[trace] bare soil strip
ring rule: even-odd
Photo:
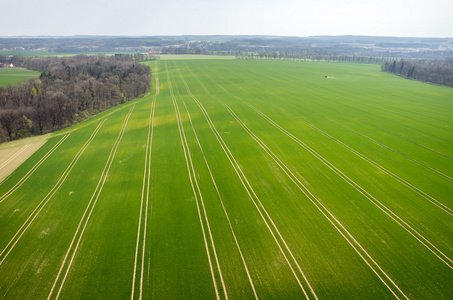
[[[6,180],[11,173],[15,170],[33,154],[43,145],[45,144],[49,136],[50,135],[44,135],[46,136],[32,137],[21,140],[5,143],[0,146],[0,185]]]
[[[192,121],[190,114],[185,102],[181,96],[179,96],[184,106],[186,111],[195,137],[198,145],[201,152],[212,181],[215,188],[221,204],[229,225],[232,234],[239,252],[248,278],[252,289],[254,293],[255,299],[259,299],[258,298],[255,287],[248,268],[244,257],[238,241],[235,234],[233,227],[228,214],[225,207],[221,196],[207,160],[202,147],[198,138],[198,136],[194,127]],[[179,89],[178,92],[179,95]]]
[[[185,86],[188,93],[202,111],[207,122],[230,162],[249,196],[255,206],[281,252],[284,258],[291,270],[303,293],[306,299],[310,299],[310,298],[289,260],[287,255],[283,249],[282,243],[293,259],[293,261],[297,266],[311,292],[313,298],[318,299],[315,293],[294,257],[292,253],[272,219],[256,194],[253,188],[226,144],[217,130],[209,115],[203,105],[199,101],[191,92],[186,82],[179,71],[180,76]],[[214,97],[208,90],[189,69],[191,73],[197,80],[205,91],[208,94]],[[280,242],[273,231],[275,230],[282,241]],[[269,225],[269,221],[273,226]]]
[[[67,135],[63,136],[58,143],[43,156],[19,181],[9,190],[4,194],[0,197],[0,203],[3,201],[8,197],[22,185],[36,170],[58,147],[62,144],[69,135],[68,133]]]
[[[7,159],[3,161],[0,165],[0,170],[13,160],[19,155],[27,148],[30,147],[31,144],[26,144],[26,145],[22,147],[18,150],[13,153],[10,157],[8,157],[2,153],[2,156],[0,156],[0,163],[2,159],[3,158],[7,158]],[[15,148],[14,150],[16,150]]]
[[[220,299],[220,295],[215,276],[208,243],[206,233],[201,214],[200,201],[202,205],[208,233],[213,253],[214,253],[216,263],[224,293],[225,298],[228,299],[227,291],[226,289],[218,259],[209,223],[208,217],[206,212],[202,195],[197,179],[195,169],[193,165],[190,149],[186,138],[182,121],[177,102],[173,90],[168,70],[167,63],[166,65],[166,69],[168,84],[176,115],[181,142],[183,149],[190,182],[197,206],[198,214],[204,238],[205,246],[208,258],[217,299]]]
[[[156,83],[156,91],[153,97],[150,112],[148,127],[147,146],[146,146],[144,170],[140,210],[138,225],[136,248],[135,252],[134,269],[131,294],[131,299],[134,299],[136,281],[138,257],[139,257],[140,241],[142,242],[141,257],[140,279],[139,292],[139,299],[142,299],[143,291],[144,267],[146,242],[146,238],[148,218],[149,194],[150,187],[151,167],[152,150],[154,126],[154,116],[156,101],[156,99],[160,92],[159,85],[159,78],[154,74]],[[142,216],[144,220],[143,223],[143,232],[141,231],[142,221]],[[146,202],[144,201],[146,196]]]
[[[66,264],[68,258],[72,249],[73,250],[71,258],[67,265],[65,274],[60,284],[57,295],[56,294],[55,299],[58,299],[68,274],[73,262],[85,230],[90,219],[92,213],[102,191],[104,185],[108,176],[109,171],[114,159],[117,150],[124,134],[126,127],[135,105],[133,105],[130,109],[124,120],[118,136],[112,148],[98,183],[93,194],[81,219],[63,261],[50,292],[49,291],[48,299],[51,299],[55,288],[62,272]],[[85,220],[82,230],[79,235],[80,229],[84,220]],[[73,248],[77,235],[78,237],[77,242]],[[90,208],[90,210],[87,217],[87,213]]]
[[[65,181],[71,171],[83,153],[99,131],[101,127],[105,121],[105,118],[96,128],[90,137],[81,148],[70,163],[57,182],[51,190],[43,199],[33,211],[27,219],[22,225],[7,245],[0,254],[0,265],[1,265],[26,231],[41,211],[54,195]]]

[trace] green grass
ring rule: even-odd
[[[31,78],[39,77],[40,73],[41,72],[31,71],[21,68],[6,68],[4,69],[0,69],[0,86],[6,86],[10,84],[14,84],[22,82],[27,80]]]
[[[57,297],[70,298],[101,298],[110,299],[138,297],[161,299],[190,298],[216,298],[216,288],[220,298],[240,299],[255,297],[286,299],[309,297],[350,299],[415,298],[451,298],[452,226],[452,133],[453,89],[406,80],[379,71],[377,66],[367,65],[280,61],[178,59],[148,62],[153,69],[153,89],[150,96],[116,107],[80,124],[57,133],[6,180],[0,186],[0,197],[8,191],[68,133],[67,138],[13,194],[0,201],[0,296],[5,299],[36,298]]]

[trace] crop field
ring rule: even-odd
[[[0,299],[225,299],[386,299],[453,299],[453,89],[408,80],[380,72],[376,65],[266,60],[214,60],[165,60],[149,62],[153,74],[151,95],[114,108],[78,125],[56,133],[0,185]]]
[[[15,84],[20,82],[25,81],[31,78],[38,77],[41,73],[39,72],[26,70],[26,69],[19,68],[15,68],[13,69],[0,69],[0,86],[6,86],[9,84]]]

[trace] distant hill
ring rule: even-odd
[[[182,36],[36,36],[6,37],[0,38],[0,52],[16,53],[21,54],[25,51],[32,52],[36,51],[52,53],[74,53],[137,52],[162,51],[166,53],[195,54],[214,54],[219,51],[225,54],[232,54],[236,52],[267,51],[281,51],[288,52],[307,51],[329,53],[337,55],[384,56],[407,58],[419,58],[442,59],[448,57],[453,57],[453,38],[386,37],[372,36],[316,36],[302,37],[288,36],[218,35],[201,36],[193,35],[186,35]]]

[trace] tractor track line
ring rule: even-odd
[[[256,112],[281,131],[318,159],[341,178],[360,193],[404,229],[425,247],[449,267],[453,270],[453,266],[449,263],[453,263],[452,259],[451,259],[434,245],[431,242],[399,216],[383,204],[375,197],[337,168],[330,162],[303,142],[276,123],[260,111],[256,109]]]
[[[327,117],[312,110],[308,110],[315,114],[349,131],[361,136],[375,144],[390,151],[395,153],[412,162],[436,174],[441,176],[450,181],[453,181],[453,177],[450,176],[430,166],[426,165],[426,164],[415,159],[406,154],[400,152],[366,135],[348,127],[338,122]],[[291,104],[291,102],[284,98],[268,91],[265,91],[266,93],[286,102]],[[247,92],[249,92],[240,87],[238,87]],[[283,110],[282,108],[279,109]]]
[[[225,207],[221,196],[215,180],[204,152],[195,129],[188,109],[185,102],[181,96],[180,96],[183,104],[185,108],[196,140],[201,152],[212,181],[215,188],[221,204],[227,220],[232,234],[234,239],[243,263],[249,281],[252,289],[254,293],[255,299],[258,299],[257,293],[247,265],[243,254],[236,236],[231,222],[229,216]],[[178,92],[179,94],[179,89]]]
[[[65,256],[50,292],[47,299],[51,299],[53,293],[62,272],[64,268],[80,229],[87,213],[91,205],[91,208],[83,226],[83,228],[78,237],[78,240],[73,251],[71,258],[66,269],[65,275],[62,280],[55,299],[59,298],[61,292],[68,274],[73,262],[85,230],[90,219],[92,213],[102,191],[104,185],[108,176],[108,174],[117,150],[124,134],[126,127],[135,105],[132,105],[129,111],[124,120],[118,136],[112,148],[98,183],[93,194],[81,219]]]
[[[356,117],[351,116],[346,113],[338,111],[334,109],[330,108],[330,109],[339,114],[344,115],[352,119],[375,128],[381,131],[392,135],[407,141],[425,149],[433,152],[450,159],[453,159],[453,157],[440,151],[434,149],[422,144],[396,133],[390,131],[380,127],[376,125],[374,125]],[[406,125],[384,117],[371,113],[360,108],[355,108],[357,111],[363,112],[367,114],[396,124],[399,126],[405,127],[412,130],[419,132],[419,133],[447,143],[453,143],[452,141],[437,136],[431,135],[431,134]],[[343,106],[351,108],[354,108],[354,107],[348,104],[342,103]],[[326,107],[325,105],[318,103],[315,104],[322,107]],[[313,103],[313,101],[306,98],[305,100]],[[444,127],[440,129],[446,130]]]
[[[406,154],[400,152],[363,134],[352,129],[329,118],[311,109],[304,107],[304,109],[310,111],[315,114],[350,131],[363,137],[369,140],[375,144],[386,149],[391,151],[411,161],[436,174],[441,176],[450,181],[453,181],[453,177],[447,175],[438,170],[419,161],[413,158]],[[359,119],[353,117],[345,113],[329,108],[330,109],[337,113],[348,117],[354,120],[357,120],[365,124],[369,125],[389,134],[399,137],[424,148],[427,148],[422,145],[418,145],[417,143],[386,130],[377,127],[373,125]],[[290,104],[298,105],[280,96],[266,90],[262,90],[266,93],[276,97]],[[248,93],[250,93],[246,90],[234,83],[232,83],[242,90]],[[316,102],[316,105],[326,108],[326,106]],[[313,103],[313,101],[308,99],[303,99],[308,102]],[[442,152],[438,154],[445,156]],[[428,147],[428,151],[429,150],[434,150]],[[301,95],[294,95],[299,97]],[[436,152],[436,150],[433,151]]]
[[[54,186],[33,211],[0,254],[0,259],[3,255],[2,261],[1,259],[0,264],[1,265],[9,254],[13,249],[23,235],[41,211],[59,189],[64,182],[83,153],[95,137],[106,120],[105,118],[102,122],[100,122],[90,137],[81,148],[70,163],[57,182]],[[9,250],[7,250],[9,246]],[[5,251],[7,251],[5,255]]]
[[[280,158],[271,151],[268,146],[257,137],[229,107],[225,106],[230,113],[235,117],[240,124],[248,133],[261,147],[274,161],[287,176],[312,203],[327,219],[356,252],[374,273],[396,298],[399,298],[395,291],[394,291],[371,264],[372,262],[375,266],[404,297],[407,298],[401,290],[390,277],[377,263],[362,246],[327,208],[323,205],[319,199],[312,194],[309,190],[294,174],[280,159]],[[367,256],[371,263],[364,257]],[[363,254],[356,248],[358,247],[363,253]],[[339,228],[340,226],[344,233]]]
[[[227,93],[247,105],[260,115],[272,125],[286,135],[319,160],[347,183],[355,189],[382,211],[400,226],[404,229],[426,248],[450,268],[453,269],[453,266],[449,263],[453,263],[452,259],[451,259],[434,245],[426,238],[416,230],[398,215],[388,208],[362,187],[337,168],[329,161],[310,147],[263,113],[252,105],[245,102],[238,97],[232,94],[219,84],[216,84]]]
[[[279,167],[299,189],[334,227],[356,252],[368,266],[379,279],[395,297],[399,299],[399,297],[396,293],[383,278],[379,273],[371,264],[372,262],[382,274],[400,293],[406,299],[408,298],[396,284],[368,253],[339,221],[322,203],[318,198],[313,195],[310,191],[280,159],[280,158],[271,151],[266,144],[259,139],[233,111],[233,110],[217,97],[213,96],[220,104],[224,106],[246,131],[274,161]],[[211,80],[223,90],[227,93],[231,95],[228,91],[218,84],[208,75]],[[344,232],[341,231],[338,227],[342,228]],[[362,253],[356,248],[358,247],[363,253]],[[371,262],[370,262],[364,257],[366,256]],[[201,85],[202,83],[198,80]]]
[[[167,79],[172,100],[176,115],[181,143],[183,147],[186,164],[190,181],[192,188],[193,193],[196,201],[199,219],[203,233],[206,251],[210,266],[213,281],[217,299],[220,299],[220,294],[215,277],[214,270],[211,259],[211,257],[206,235],[206,231],[203,223],[199,201],[202,203],[206,224],[208,231],[211,243],[212,250],[214,254],[222,285],[224,292],[225,298],[228,299],[228,297],[223,278],[220,266],[218,260],[210,227],[209,222],[204,205],[200,187],[199,187],[188,144],[184,131],[184,129],[176,99],[174,95],[172,86],[168,70],[167,63],[166,65]],[[195,185],[198,188],[195,191]]]
[[[453,210],[449,207],[433,197],[407,181],[381,165],[365,155],[354,149],[335,137],[324,131],[312,124],[296,116],[290,112],[272,103],[269,103],[273,106],[307,126],[311,128],[325,136],[334,141],[352,153],[361,158],[399,182],[405,186],[418,194],[425,199],[452,216],[453,216]],[[245,92],[251,95],[251,93],[243,88],[232,82],[231,83]],[[241,99],[241,101],[254,110],[257,109]],[[268,93],[280,99],[282,98],[274,94]]]
[[[286,254],[271,227],[262,212],[268,217],[270,222],[285,246],[286,250],[290,253],[294,261],[305,280],[314,298],[318,299],[314,291],[305,276],[296,260],[295,260],[293,255],[272,219],[256,194],[253,188],[237,162],[228,147],[219,133],[206,110],[196,97],[191,92],[187,84],[180,73],[181,77],[188,93],[202,111],[211,129],[234,169],[249,196],[267,227],[294,276],[298,284],[305,295],[306,299],[310,299],[308,294],[295,271]],[[212,96],[205,86],[201,84],[206,93]]]
[[[149,192],[150,184],[151,164],[152,150],[154,126],[154,116],[156,99],[160,92],[159,87],[159,81],[156,76],[156,91],[151,104],[148,128],[147,144],[146,149],[144,167],[144,173],[143,178],[140,211],[138,223],[137,240],[136,245],[134,265],[134,270],[132,283],[131,300],[134,299],[137,270],[137,265],[138,261],[140,241],[142,240],[141,266],[140,273],[139,299],[142,299],[143,291],[144,263],[146,233],[148,218]],[[143,237],[141,238],[142,216],[144,219],[143,224]],[[146,195],[146,202],[145,199],[145,193]],[[144,210],[144,216],[142,215]]]
[[[334,141],[352,153],[361,158],[396,180],[405,186],[418,194],[422,197],[430,202],[450,215],[453,216],[453,209],[452,209],[414,185],[389,170],[365,155],[354,149],[326,132],[311,124],[305,121],[285,110],[277,106],[272,104],[274,106],[279,109],[280,109],[300,122],[304,124],[317,131],[323,135]]]

